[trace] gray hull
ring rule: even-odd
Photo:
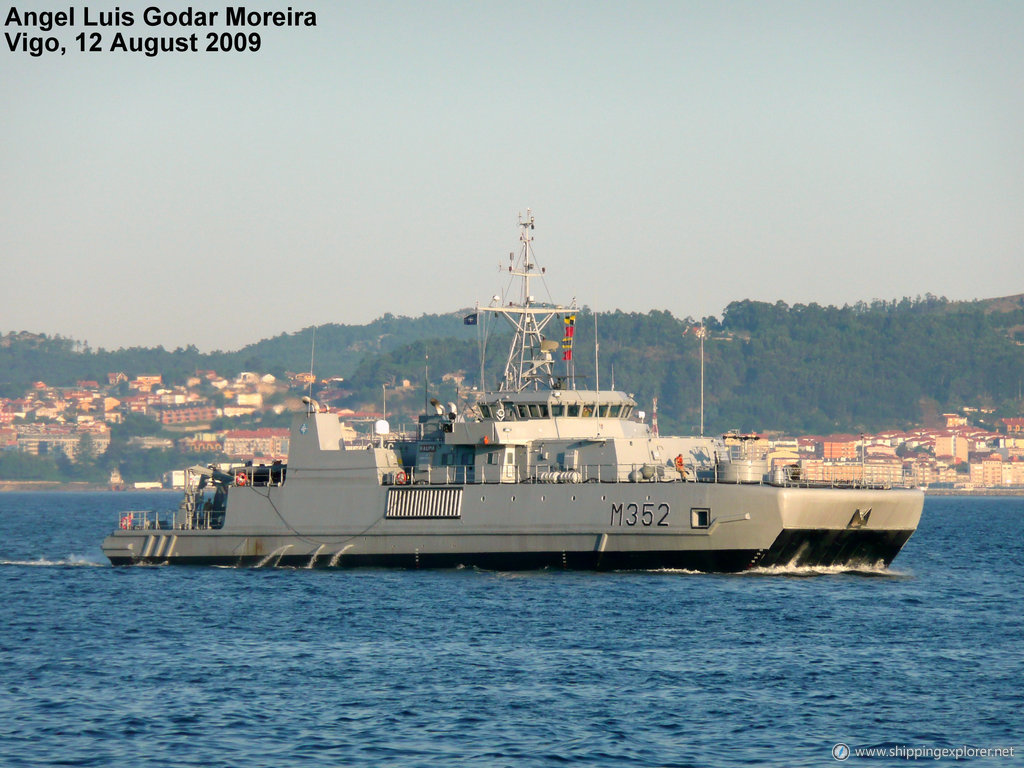
[[[529,484],[482,484],[400,487],[348,484],[342,486],[300,475],[281,487],[234,488],[221,528],[197,530],[157,525],[113,532],[102,545],[112,564],[276,565],[302,567],[473,567],[508,570],[550,567],[606,570],[663,568],[729,572],[776,566],[888,566],[917,527],[923,503],[921,491],[901,489],[845,489],[692,482],[591,483],[567,485]]]

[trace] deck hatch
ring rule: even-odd
[[[392,519],[420,519],[461,518],[462,488],[389,488],[385,517]]]

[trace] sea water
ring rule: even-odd
[[[1024,498],[928,498],[920,527],[889,570],[784,569],[725,576],[674,572],[538,572],[258,569],[166,567],[112,568],[102,556],[99,544],[124,509],[175,507],[176,497],[165,494],[8,493],[0,501],[0,766],[674,766],[952,763],[957,752],[972,765],[1013,765],[1021,762],[1024,688]],[[980,749],[1012,749],[1015,757],[977,756]],[[854,751],[867,749],[887,755],[868,758]]]

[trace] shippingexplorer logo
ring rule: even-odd
[[[851,748],[848,744],[840,742],[833,746],[831,752],[834,759],[838,761],[844,761],[850,758],[900,758],[908,760],[928,759],[933,760],[951,759],[956,760],[984,757],[1015,757],[1015,747],[975,747],[964,745],[956,747],[922,747],[900,746]]]

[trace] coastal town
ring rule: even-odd
[[[72,464],[101,456],[110,448],[112,428],[134,417],[151,421],[155,435],[138,435],[128,438],[128,447],[135,451],[174,451],[178,453],[220,457],[232,461],[249,461],[259,464],[288,459],[288,429],[284,427],[234,428],[214,428],[214,423],[229,424],[267,415],[279,416],[300,405],[300,398],[312,381],[310,374],[293,374],[281,381],[272,375],[243,372],[229,380],[213,371],[198,371],[182,385],[167,385],[159,374],[130,377],[123,372],[110,372],[105,382],[81,380],[73,387],[55,387],[38,380],[21,398],[0,398],[0,452],[16,452],[37,457],[60,458]],[[122,478],[116,469],[110,479],[111,487],[149,489],[179,485],[181,472],[168,472],[159,477]],[[356,427],[380,418],[380,414],[349,411],[344,412],[350,423],[347,436],[356,441],[360,437]]]
[[[70,464],[104,455],[111,443],[111,427],[134,415],[153,421],[155,435],[132,436],[127,443],[131,451],[172,451],[261,464],[288,460],[287,412],[301,408],[301,397],[314,385],[320,399],[329,404],[345,395],[343,379],[314,380],[309,373],[289,373],[283,378],[248,370],[230,378],[204,369],[179,385],[165,384],[160,374],[130,376],[123,372],[110,372],[104,382],[82,380],[73,387],[56,387],[39,380],[19,398],[0,398],[0,451],[62,459]],[[783,468],[807,482],[921,487],[933,492],[1024,492],[1024,418],[1002,418],[996,431],[977,424],[988,415],[983,409],[964,408],[962,412],[941,414],[941,423],[907,429],[855,434],[799,435],[729,433],[725,438],[735,460],[767,461],[773,470]],[[369,444],[375,421],[384,418],[384,413],[333,407],[345,421],[345,440],[352,445]],[[158,488],[178,485],[181,472],[166,472],[156,477],[122,477],[116,469],[111,474],[110,487]],[[280,426],[245,428],[253,419],[274,414]],[[407,379],[397,388],[414,389]],[[449,374],[448,379],[461,380],[459,374]]]

